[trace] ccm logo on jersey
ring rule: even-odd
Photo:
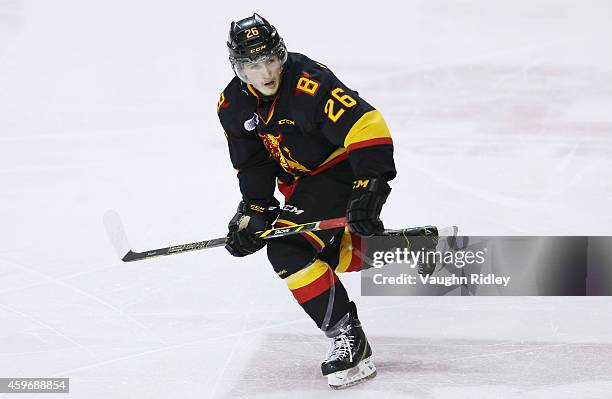
[[[303,213],[305,211],[299,209],[294,206],[290,205],[285,205],[282,209],[282,210],[299,215]]]
[[[244,127],[247,131],[251,131],[255,130],[256,126],[258,125],[259,119],[258,115],[255,113],[252,118],[244,122]]]
[[[295,125],[295,122],[293,120],[285,119],[281,119],[283,120],[279,120],[278,123],[280,125],[284,124]]]

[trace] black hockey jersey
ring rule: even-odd
[[[299,53],[290,53],[283,67],[282,80],[277,94],[272,98],[265,98],[250,85],[235,77],[221,94],[216,108],[227,139],[232,163],[238,174],[241,192],[247,200],[268,200],[273,197],[276,179],[286,182],[294,177],[318,173],[348,158],[356,178],[381,177],[391,181],[396,174],[393,158],[393,145],[389,130],[380,112],[359,97],[358,93],[348,88],[325,66]]]

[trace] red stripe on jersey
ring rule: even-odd
[[[372,146],[389,144],[393,144],[393,142],[391,138],[378,138],[376,139],[366,140],[364,141],[355,143],[348,146],[347,149],[349,152],[358,149]]]
[[[310,175],[316,175],[339,163],[345,159],[349,153],[345,152],[332,160],[316,169],[311,172],[310,171]]]
[[[351,234],[352,254],[351,261],[348,268],[347,268],[346,272],[352,272],[361,271],[363,264],[363,260],[359,255],[364,254],[367,249],[367,244],[365,239],[358,235],[353,233],[349,233]]]
[[[306,302],[318,296],[327,291],[338,281],[338,277],[332,270],[328,268],[326,272],[318,278],[309,284],[303,287],[296,289],[291,291],[293,295],[299,304]]]
[[[299,178],[289,183],[283,183],[279,181],[278,181],[277,185],[279,190],[283,195],[285,198],[285,203],[289,201],[299,182]]]

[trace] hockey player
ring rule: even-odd
[[[329,68],[298,53],[289,53],[278,31],[263,18],[256,14],[231,24],[227,46],[232,68],[236,75],[222,92],[216,108],[228,142],[231,161],[237,173],[242,199],[229,225],[227,249],[234,256],[247,256],[267,246],[268,258],[279,277],[285,280],[294,297],[316,324],[332,340],[328,358],[320,365],[332,388],[343,388],[375,376],[376,370],[371,358],[372,352],[357,315],[357,311],[336,273],[361,270],[361,260],[356,254],[362,243],[361,238],[382,232],[383,224],[379,218],[382,207],[391,191],[388,182],[396,176],[391,135],[381,113],[338,79]],[[272,227],[279,227],[345,216],[350,228],[311,232],[264,241],[253,233]],[[283,208],[274,197],[276,185],[285,197]]]

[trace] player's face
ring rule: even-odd
[[[264,95],[269,96],[276,94],[280,86],[282,67],[280,58],[276,55],[272,55],[259,61],[247,63],[242,66],[243,71],[249,81],[258,91]]]

